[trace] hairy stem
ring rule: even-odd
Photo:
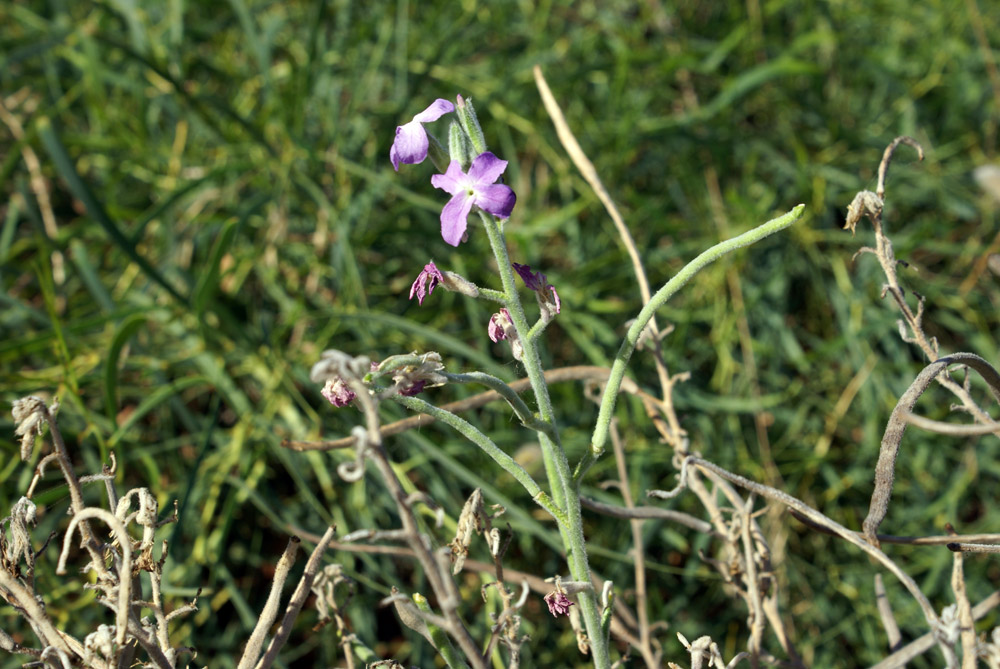
[[[558,428],[543,371],[536,342],[528,337],[530,328],[519,296],[503,233],[497,220],[480,213],[498,265],[511,319],[523,347],[522,360],[537,402],[539,418],[552,428],[537,433],[554,504],[565,513],[565,518],[559,524],[572,580],[592,583],[586,550],[579,497],[573,484],[568,460],[559,440]],[[577,594],[580,611],[585,623],[594,665],[599,669],[610,668],[610,657],[607,640],[602,632],[600,610],[593,590],[585,590]]]

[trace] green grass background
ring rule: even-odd
[[[890,172],[886,221],[905,267],[901,281],[927,298],[926,326],[945,352],[967,350],[997,361],[997,279],[988,272],[959,290],[997,233],[995,209],[969,175],[996,154],[1000,83],[994,78],[1000,7],[986,2],[527,2],[159,2],[49,2],[0,3],[0,93],[26,134],[0,127],[0,394],[5,403],[30,393],[60,396],[60,422],[80,469],[95,473],[114,450],[120,490],[148,485],[166,511],[178,499],[181,521],[161,531],[171,540],[167,594],[178,605],[202,587],[199,611],[174,626],[175,641],[198,647],[197,665],[232,666],[263,602],[273,566],[290,532],[396,526],[396,515],[374,476],[346,485],[334,470],[349,454],[296,454],[280,448],[281,439],[343,436],[360,419],[356,410],[332,410],[308,381],[308,368],[328,346],[378,359],[397,352],[437,350],[451,371],[485,370],[511,380],[522,375],[505,346],[491,346],[485,331],[491,305],[437,292],[420,308],[406,299],[410,283],[428,258],[483,285],[496,286],[487,240],[473,226],[468,243],[454,250],[440,239],[438,216],[445,197],[429,185],[430,164],[393,172],[387,157],[395,128],[437,97],[470,97],[519,198],[507,230],[513,257],[545,272],[562,297],[563,311],[546,333],[545,365],[608,364],[640,302],[627,258],[607,216],[562,150],[532,82],[531,66],[540,64],[569,122],[626,217],[656,287],[702,249],[803,202],[808,210],[802,223],[703,272],[660,313],[676,328],[663,346],[670,369],[693,375],[676,389],[676,404],[694,448],[724,466],[797,495],[848,527],[861,528],[882,430],[895,400],[922,366],[921,354],[900,340],[874,258],[852,256],[873,238],[866,222],[855,237],[839,228],[855,192],[871,188],[883,147],[899,133],[916,137],[928,152],[923,164],[904,146]],[[794,642],[810,666],[861,666],[885,655],[868,558],[781,515],[769,521]],[[884,532],[901,534],[996,530],[997,439],[956,440],[909,431]],[[428,492],[449,514],[442,542],[472,487],[482,485],[489,503],[504,503],[515,535],[506,564],[548,576],[564,571],[557,534],[516,485],[470,445],[442,427],[394,437],[387,446],[408,486]],[[675,634],[714,636],[727,658],[746,646],[745,613],[698,554],[718,547],[682,527],[647,522],[652,619],[666,622],[667,658],[687,664]],[[427,593],[418,570],[407,561],[332,554],[359,583],[348,612],[352,630],[382,656],[425,667],[437,666],[432,649],[374,605],[394,585]],[[668,453],[637,403],[619,406],[635,494],[675,483]],[[525,666],[581,666],[572,632],[534,597],[523,611]],[[40,587],[59,623],[79,636],[110,617],[74,581],[40,569]],[[586,514],[593,566],[632,599],[629,539],[621,524]],[[940,608],[951,602],[947,549],[888,547]],[[315,613],[305,612],[282,659],[284,666],[342,666],[332,627],[314,634]],[[576,385],[554,387],[571,463],[585,451],[596,410]],[[9,509],[29,482],[33,465],[19,462],[11,425],[3,422],[0,508]],[[530,455],[530,438],[498,404],[473,416],[503,448]],[[66,491],[53,476],[37,498],[44,511],[37,539],[65,524]],[[47,234],[22,154],[37,153],[59,229]],[[969,597],[977,602],[1000,583],[995,559],[968,559]],[[464,574],[465,613],[482,639],[495,603],[482,604],[477,575]],[[924,633],[922,616],[895,581],[886,579],[905,636]],[[620,503],[600,482],[616,477],[608,455],[588,476],[585,493]],[[644,388],[657,390],[649,356],[638,355],[630,370]],[[934,389],[919,405],[926,414],[943,418],[951,398]],[[10,608],[0,610],[5,630],[35,639]],[[479,390],[447,386],[425,395],[443,403]],[[763,451],[753,421],[760,412],[769,426]],[[680,497],[672,507],[698,513],[694,496]],[[755,365],[739,340],[748,331]],[[386,421],[404,414],[390,404]]]

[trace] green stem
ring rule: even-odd
[[[506,306],[506,297],[503,292],[485,288],[478,287],[480,297],[499,303]]]
[[[455,414],[437,407],[419,398],[395,395],[392,399],[413,411],[430,415],[453,428],[479,447],[507,472],[518,481],[538,504],[552,515],[561,524],[566,522],[566,515],[540,487],[536,481],[512,457],[497,446],[494,442],[472,425]]]
[[[536,431],[551,432],[552,426],[537,418],[516,392],[500,378],[481,372],[474,372],[462,374],[457,374],[442,372],[449,382],[460,383],[478,383],[486,386],[494,390],[504,398],[513,409],[524,426]]]
[[[564,520],[559,525],[571,576],[574,580],[592,583],[587,556],[579,497],[574,487],[568,461],[560,443],[555,415],[544,376],[536,341],[529,336],[530,328],[518,292],[504,237],[497,219],[480,212],[497,262],[504,291],[507,297],[507,308],[523,349],[522,361],[535,396],[540,418],[552,428],[550,432],[538,431],[538,437],[546,473],[556,505],[565,512]],[[610,665],[609,643],[602,631],[600,610],[593,590],[579,592],[577,599],[586,628],[594,664],[597,669],[608,669]]]
[[[548,322],[539,319],[531,329],[528,333],[527,338],[531,340],[536,340],[544,331],[548,324]]]
[[[700,270],[730,252],[749,245],[788,227],[800,219],[804,210],[804,205],[800,204],[787,213],[738,236],[719,243],[702,253],[684,267],[659,290],[643,308],[629,329],[613,364],[611,374],[605,388],[597,421],[591,443],[591,449],[580,462],[574,474],[574,480],[577,485],[591,465],[604,451],[616,402],[629,360],[636,347],[640,335],[655,313],[663,305]]]

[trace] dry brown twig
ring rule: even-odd
[[[893,140],[884,151],[878,170],[878,182],[875,192],[860,191],[849,206],[845,227],[854,233],[859,222],[866,217],[871,221],[875,233],[876,247],[862,247],[855,255],[870,254],[875,255],[886,277],[886,283],[883,287],[882,295],[890,294],[901,314],[900,329],[904,341],[915,344],[921,349],[929,362],[935,362],[940,355],[937,340],[927,335],[923,329],[924,298],[919,296],[916,312],[911,308],[905,299],[906,291],[900,285],[896,269],[900,261],[896,259],[891,241],[885,233],[883,221],[886,181],[889,167],[895,152],[901,144],[907,144],[916,150],[921,161],[924,157],[923,147],[911,137],[901,136]],[[953,393],[965,409],[980,423],[993,423],[992,419],[974,401],[966,388],[952,380],[943,370],[936,379],[938,383]]]
[[[65,631],[56,629],[45,609],[37,606],[33,575],[33,558],[27,559],[31,541],[25,530],[12,545],[3,540],[3,564],[0,570],[0,596],[15,606],[44,646],[36,652],[40,658],[59,657],[61,662],[81,663],[86,666],[109,669],[130,660],[138,645],[144,650],[151,665],[162,668],[175,667],[181,654],[190,654],[190,648],[170,645],[167,626],[180,615],[194,610],[193,603],[167,614],[160,595],[166,544],[161,545],[161,560],[153,560],[154,532],[163,523],[158,518],[155,500],[146,489],[133,489],[119,500],[107,469],[99,476],[77,477],[55,416],[59,404],[54,401],[50,407],[41,398],[29,397],[16,401],[13,411],[18,434],[22,437],[21,458],[30,458],[37,438],[48,427],[55,453],[43,458],[29,488],[32,492],[39,483],[45,464],[56,463],[70,493],[71,518],[63,538],[57,574],[65,574],[76,529],[89,560],[85,570],[97,573],[94,585],[83,585],[98,591],[97,602],[115,611],[115,626],[100,625],[81,642]],[[86,506],[83,501],[82,482],[105,481],[110,510]],[[26,495],[8,518],[12,528],[25,528],[26,523],[18,518],[34,517],[34,505]],[[101,542],[90,525],[91,518],[100,520],[112,528],[114,543]],[[138,578],[144,572],[150,583],[153,601],[142,601]],[[152,609],[154,625],[144,625],[138,616],[142,607]],[[134,539],[128,529],[133,524],[142,528],[142,539]],[[139,502],[137,511],[130,509],[134,498]]]
[[[975,371],[986,381],[995,398],[1000,402],[1000,374],[987,361],[971,353],[956,353],[931,363],[916,377],[907,390],[900,398],[890,417],[883,437],[875,473],[875,484],[868,515],[863,524],[865,536],[874,545],[878,545],[877,530],[887,513],[893,484],[895,463],[909,416],[916,402],[934,380],[940,379],[950,366],[959,364]]]
[[[30,626],[41,644],[41,649],[17,645],[5,634],[0,637],[0,646],[11,652],[33,655],[51,666],[84,666],[99,669],[117,669],[138,663],[163,669],[185,666],[183,656],[195,656],[192,648],[171,644],[169,626],[181,617],[197,610],[197,599],[168,611],[161,595],[168,544],[161,541],[159,559],[154,559],[156,529],[177,521],[176,503],[173,514],[161,520],[155,497],[145,488],[134,488],[119,498],[114,485],[115,459],[96,476],[77,476],[55,417],[58,402],[48,405],[37,396],[15,401],[14,414],[17,433],[22,439],[21,455],[25,459],[31,457],[37,439],[47,425],[55,452],[42,458],[28,489],[33,493],[40,484],[46,465],[57,464],[70,494],[70,520],[64,533],[56,574],[66,574],[76,534],[90,559],[82,573],[96,572],[93,584],[86,582],[81,587],[98,591],[97,603],[115,611],[115,625],[100,625],[81,641],[70,632],[58,629],[40,602],[42,594],[35,591],[34,575],[36,552],[32,548],[28,526],[34,522],[35,507],[29,496],[23,497],[5,520],[12,538],[0,531],[0,594]],[[332,527],[319,539],[277,630],[262,658],[258,659],[271,624],[276,618],[281,590],[287,578],[298,539],[293,540],[277,568],[269,601],[246,647],[239,666],[266,669],[272,665],[309,593],[309,589],[333,533]],[[104,482],[109,509],[83,504],[83,483]],[[89,523],[95,519],[110,527],[114,542],[101,541]],[[151,600],[142,600],[142,578],[148,581]],[[144,609],[152,614],[151,619],[139,619]],[[142,529],[139,538],[133,537],[135,525]],[[146,654],[144,659],[138,655],[139,648]]]

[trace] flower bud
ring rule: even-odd
[[[479,290],[477,286],[460,275],[449,271],[444,271],[442,274],[441,286],[450,291],[459,293],[469,297],[475,298],[479,296]]]
[[[471,102],[464,99],[459,95],[457,99],[456,112],[458,116],[459,122],[471,142],[474,151],[473,155],[477,155],[487,151],[487,147],[484,134],[478,121],[475,111]]]
[[[459,163],[463,170],[467,170],[475,155],[473,148],[467,136],[458,122],[452,122],[449,126],[449,135],[448,150],[450,161],[454,161]]]

